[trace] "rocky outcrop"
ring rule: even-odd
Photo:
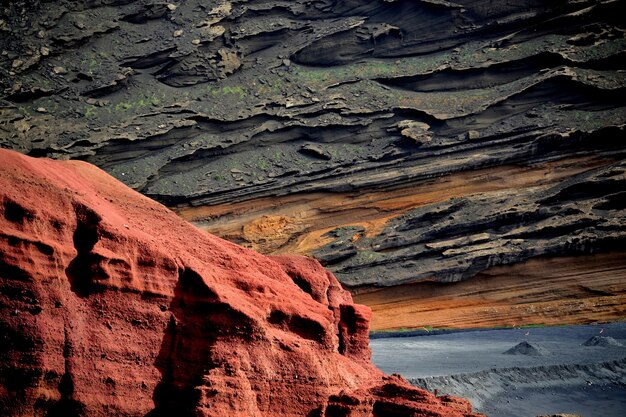
[[[370,309],[353,303],[350,294],[343,290],[333,275],[311,259],[292,256],[266,257],[198,230],[161,205],[129,189],[99,169],[80,161],[63,162],[35,159],[10,151],[0,150],[0,407],[7,416],[265,416],[473,416],[468,402],[450,397],[440,397],[411,387],[400,376],[385,376],[371,364],[368,340]]]
[[[623,1],[568,0],[515,2],[402,0],[304,1],[101,1],[16,1],[2,8],[0,78],[4,90],[0,118],[0,145],[35,156],[81,159],[94,163],[140,192],[176,208],[181,215],[207,230],[267,253],[295,251],[315,255],[354,291],[432,281],[448,283],[468,279],[502,265],[518,264],[530,258],[624,251],[624,126],[626,121]]]

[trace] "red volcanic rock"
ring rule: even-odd
[[[445,397],[440,398],[411,386],[398,376],[386,377],[370,363],[367,333],[371,311],[363,306],[355,305],[333,276],[313,260],[300,257],[267,257],[206,234],[181,220],[169,210],[126,187],[102,171],[86,163],[39,160],[0,149],[0,409],[8,416],[332,416],[473,416],[467,401]]]

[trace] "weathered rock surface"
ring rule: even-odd
[[[1,9],[0,82],[4,90],[0,115],[0,145],[32,155],[88,160],[144,194],[177,208],[183,217],[236,242],[272,253],[294,251],[315,255],[354,290],[431,281],[452,282],[471,278],[498,265],[518,264],[529,258],[587,254],[607,250],[624,252],[624,173],[626,101],[624,1],[567,0],[522,2],[397,0],[307,1],[185,1],[101,1],[15,1]]]
[[[385,376],[371,364],[368,340],[369,308],[355,304],[333,276],[312,259],[292,256],[266,257],[200,231],[159,204],[131,190],[97,168],[83,162],[39,160],[0,149],[0,408],[6,416],[306,416],[473,416],[468,402],[450,397],[439,397],[412,387],[399,376]]]

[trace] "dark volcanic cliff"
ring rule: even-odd
[[[353,304],[350,294],[342,289],[335,277],[312,259],[293,256],[267,257],[220,239],[196,229],[159,204],[136,193],[98,169],[84,162],[39,160],[0,149],[0,408],[3,416],[91,417],[102,416],[311,417],[380,416],[476,417],[467,401],[445,396],[439,397],[412,387],[399,376],[385,376],[371,364],[368,337],[370,312],[367,307]]]
[[[15,1],[2,9],[1,80],[4,91],[0,116],[0,145],[32,155],[88,160],[133,188],[172,207],[200,227],[247,246],[270,253],[293,251],[315,255],[357,293],[385,287],[361,299],[376,309],[392,299],[403,305],[402,323],[390,321],[377,327],[434,325],[415,307],[431,296],[448,300],[472,290],[459,316],[476,316],[462,325],[494,324],[502,312],[480,313],[483,305],[517,303],[524,312],[511,313],[513,322],[606,320],[623,316],[626,264],[624,125],[626,118],[625,1],[492,1],[387,0],[313,1],[182,1]],[[570,307],[551,303],[574,297],[590,304]],[[541,273],[550,268],[556,276],[547,283]],[[463,282],[446,287],[432,282]],[[558,280],[564,273],[575,282]]]

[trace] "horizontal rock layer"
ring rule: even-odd
[[[624,127],[626,119],[623,1],[576,0],[507,2],[406,0],[296,1],[187,1],[183,3],[104,1],[13,2],[1,10],[0,81],[4,90],[0,115],[0,146],[36,156],[81,159],[92,162],[144,194],[165,203],[205,229],[269,253],[294,251],[315,255],[351,288],[396,286],[426,281],[457,282],[495,266],[518,263],[535,256],[562,256],[624,250]]]
[[[131,190],[97,168],[83,162],[38,160],[2,149],[0,158],[0,407],[7,416],[279,416],[474,416],[468,402],[415,389],[399,376],[386,377],[370,363],[368,336],[370,312],[367,307],[353,304],[350,294],[342,289],[335,277],[312,259],[292,256],[267,257],[199,231],[159,204]]]
[[[515,264],[491,268],[479,273],[472,279],[454,283],[422,282],[389,287],[364,290],[354,296],[356,301],[370,306],[373,311],[372,330],[398,329],[416,327],[435,328],[467,328],[507,326],[511,327],[526,324],[554,325],[607,322],[626,317],[626,285],[623,278],[626,274],[626,258],[623,252],[605,253],[572,257],[539,257]]]

